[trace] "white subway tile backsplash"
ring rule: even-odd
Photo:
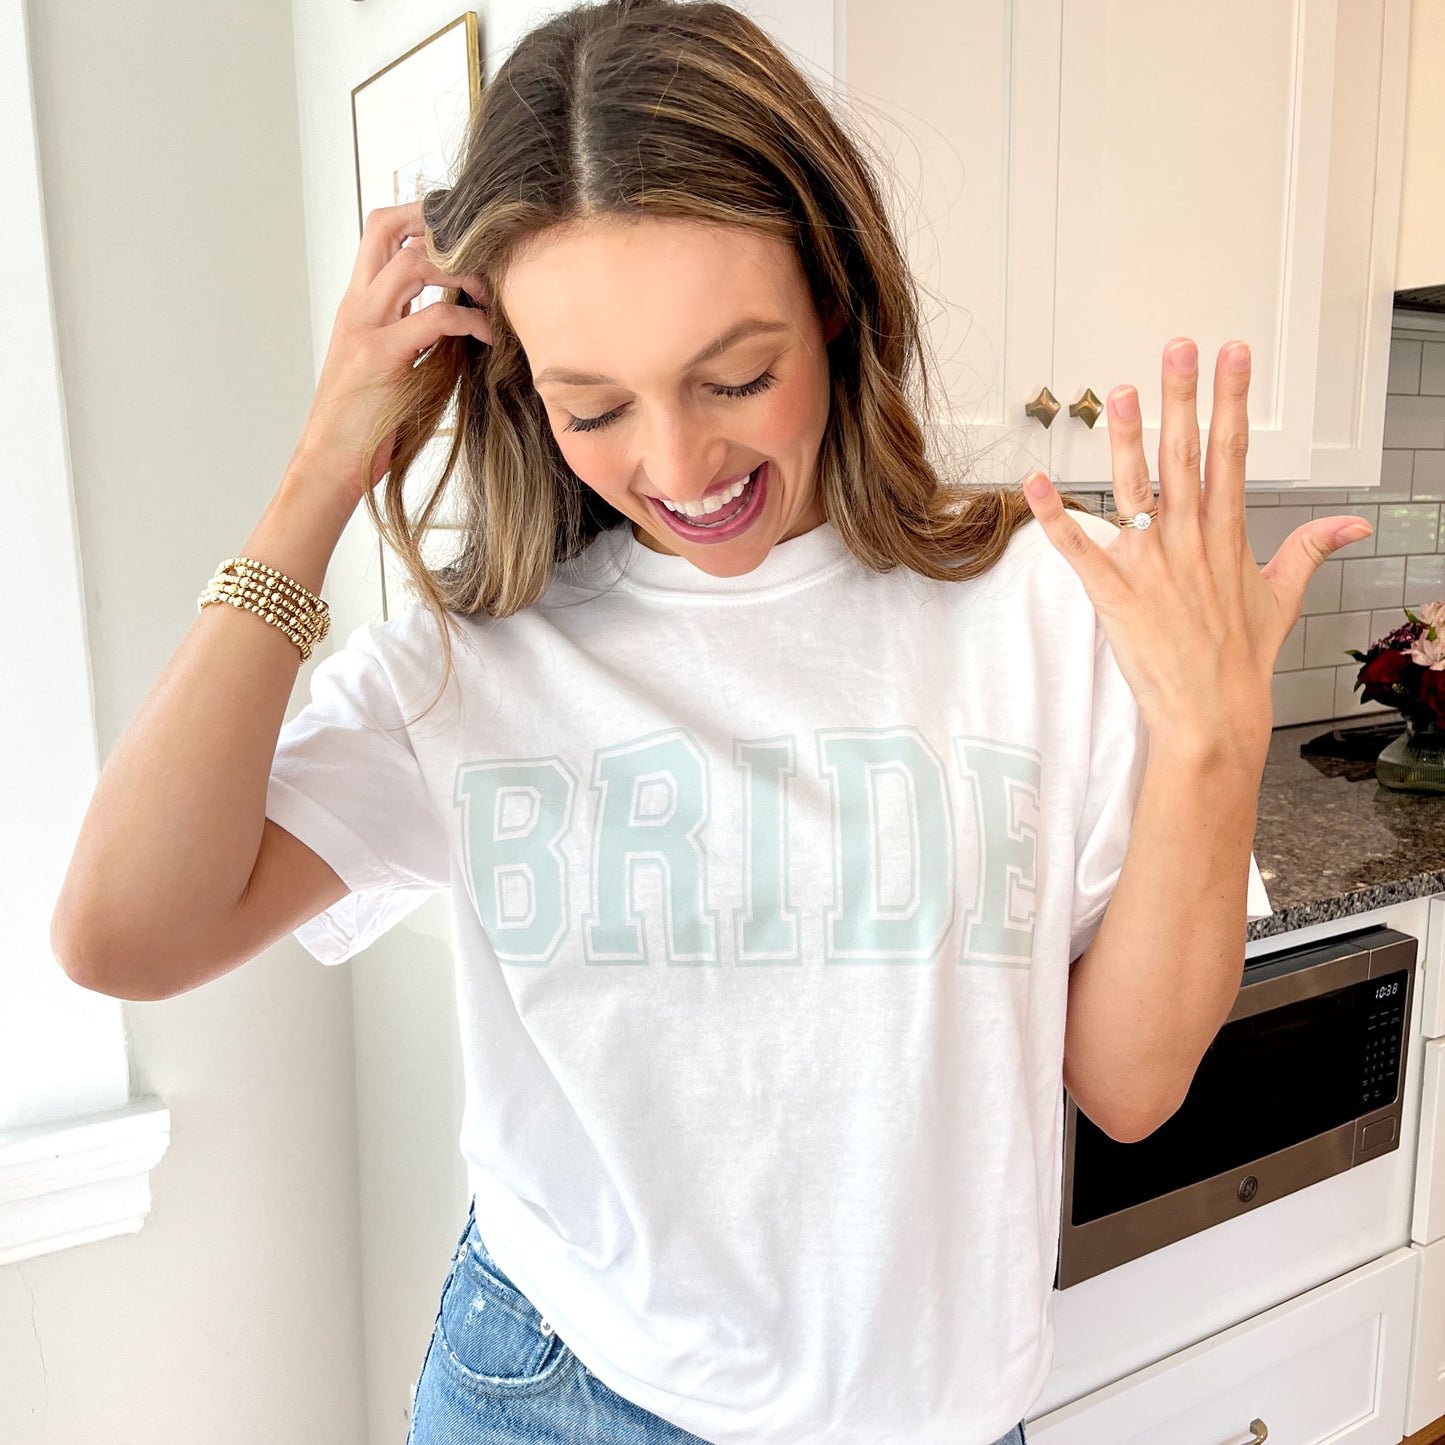
[[[1387,385],[1387,399],[1396,395],[1418,395],[1420,391],[1422,352],[1422,341],[1393,337],[1390,349]]]
[[[1342,610],[1342,574],[1346,566],[1360,566],[1372,564],[1375,559],[1365,559],[1348,563],[1333,558],[1323,563],[1314,573],[1305,589],[1301,611],[1302,615],[1338,612]]]
[[[1329,720],[1335,718],[1336,671],[1333,667],[1274,674],[1271,682],[1273,726],[1279,728],[1317,720]]]
[[[1274,672],[1281,672],[1300,669],[1303,665],[1303,654],[1306,626],[1309,619],[1302,616],[1294,624],[1284,640],[1276,660]]]
[[[1403,556],[1377,557],[1339,562],[1344,572],[1339,610],[1358,611],[1396,605],[1404,599],[1405,561]]]
[[[1445,395],[1445,342],[1432,341],[1423,343],[1423,355],[1419,389],[1420,394]]]
[[[1381,475],[1381,492],[1397,493],[1409,498],[1415,454],[1413,449],[1402,449],[1384,448],[1382,452]]]
[[[1413,494],[1414,499],[1429,499],[1445,501],[1445,450],[1421,450],[1410,454],[1414,457]]]
[[[1383,637],[1408,621],[1402,606],[1372,611],[1369,631],[1371,644]]]
[[[1386,447],[1382,453],[1381,477],[1378,485],[1363,489],[1351,490],[1348,495],[1351,501],[1407,501],[1411,499],[1411,480],[1415,457],[1415,450]],[[1387,417],[1389,413],[1389,402],[1387,398]]]
[[[1387,398],[1383,443],[1386,448],[1445,448],[1445,396],[1391,396]]]
[[[1407,504],[1383,504],[1378,509],[1375,556],[1435,552],[1438,540],[1439,503],[1411,503]]]
[[[1404,595],[1413,609],[1423,603],[1445,597],[1445,554],[1409,556],[1406,560],[1406,569],[1404,583]]]
[[[1318,614],[1300,618],[1306,624],[1303,663],[1304,668],[1338,666],[1342,661],[1350,661],[1346,654],[1346,649],[1353,648],[1363,650],[1367,647],[1370,617],[1368,612]]]
[[[1376,702],[1362,702],[1360,692],[1354,688],[1361,664],[1350,660],[1336,668],[1335,717],[1351,717],[1374,712],[1389,711],[1387,705]]]
[[[1246,506],[1246,529],[1253,556],[1261,565],[1271,558],[1288,535],[1301,525],[1312,519],[1312,508],[1305,506],[1281,505],[1273,508],[1261,509]]]

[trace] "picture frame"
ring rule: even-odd
[[[403,204],[453,180],[471,116],[480,99],[482,87],[478,18],[475,12],[465,12],[351,89],[351,104],[357,198],[358,239],[363,231],[366,215],[376,207]]]
[[[356,85],[350,92],[359,239],[368,213],[379,207],[404,204],[455,180],[471,118],[483,92],[478,16],[467,10]],[[454,406],[408,472],[408,493],[425,494],[440,475],[455,432]],[[388,618],[409,589],[397,562],[380,536],[382,616]],[[411,312],[443,299],[443,287],[427,285],[411,304]],[[455,541],[455,534],[442,526],[431,528],[433,549]]]

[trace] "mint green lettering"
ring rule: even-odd
[[[818,732],[820,771],[832,777],[835,794],[834,896],[839,904],[824,915],[825,963],[927,961],[937,952],[953,918],[954,848],[944,769],[937,755],[914,727]],[[880,814],[880,782],[893,773],[905,792],[902,818],[886,829]],[[903,881],[901,902],[885,903],[883,881],[898,875]]]
[[[737,741],[734,746],[735,766],[744,776],[743,846],[741,850],[745,909],[736,922],[737,956],[739,964],[800,963],[799,911],[783,906],[788,875],[786,778],[796,775],[792,738],[783,737],[749,742]]]
[[[1038,752],[981,738],[955,737],[954,742],[960,767],[967,779],[981,845],[974,906],[967,908],[959,954],[960,962],[1027,965],[1031,959],[1036,910],[1039,812],[1042,769]]]
[[[639,871],[648,868],[660,874],[661,932],[668,963],[717,963],[716,913],[704,907],[706,860],[700,834],[709,817],[707,768],[704,753],[684,730],[676,729],[596,752],[592,788],[598,799],[592,842],[592,910],[583,921],[584,951],[588,964],[647,964],[644,913],[633,904]]]
[[[454,800],[460,809],[464,855],[480,920],[501,960],[522,965],[544,965],[552,959],[569,929],[567,865],[558,842],[570,823],[576,778],[558,758],[463,764],[457,771]]]

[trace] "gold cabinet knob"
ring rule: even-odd
[[[1060,404],[1045,385],[1033,400],[1025,406],[1026,413],[1042,423],[1045,428],[1049,427],[1060,408]]]
[[[1071,417],[1081,417],[1091,430],[1104,409],[1103,404],[1089,387],[1079,401],[1070,405],[1069,412]]]

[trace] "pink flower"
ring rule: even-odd
[[[1433,638],[1427,634],[1422,634],[1412,644],[1408,652],[1413,662],[1425,668],[1436,671],[1445,671],[1445,635],[1438,635]],[[1432,626],[1431,631],[1436,631]]]
[[[1420,618],[1428,628],[1434,628],[1437,632],[1445,632],[1445,601],[1438,600],[1423,606],[1420,610]]]

